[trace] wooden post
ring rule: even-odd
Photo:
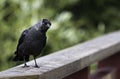
[[[102,76],[106,74],[101,71],[107,70],[106,71],[106,73],[110,71],[111,73],[111,69],[115,69],[115,77],[116,79],[120,79],[120,52],[117,51],[120,51],[120,31],[116,32],[106,35],[100,37],[89,41],[81,44],[76,45],[72,47],[68,48],[65,49],[43,57],[37,59],[38,65],[41,67],[39,68],[34,68],[34,61],[26,62],[31,66],[26,68],[21,67],[23,64],[20,65],[4,71],[0,72],[0,79],[15,79],[25,77],[35,76],[35,78],[44,79],[81,79],[90,79],[89,75],[89,71],[90,71],[88,66],[89,66],[94,63],[99,62],[98,66],[98,70],[102,70],[99,72],[98,73],[102,72],[103,75]],[[95,77],[94,79],[96,79]],[[99,78],[99,75],[98,76]]]
[[[103,60],[99,62],[98,67],[98,69],[102,69],[105,68],[103,69],[111,68],[117,71],[114,73],[114,78],[116,79],[120,79],[120,52],[118,53],[117,53],[114,55],[110,56],[110,57]]]
[[[62,79],[89,79],[90,70],[89,67],[87,67],[75,73],[64,78]]]

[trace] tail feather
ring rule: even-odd
[[[17,55],[13,58],[13,61],[24,61],[24,58]]]
[[[19,55],[17,51],[15,53],[15,58],[14,56],[13,61],[25,61],[23,60],[28,61],[29,61],[29,55],[23,56],[25,55]],[[25,58],[24,59],[24,57],[25,57]]]

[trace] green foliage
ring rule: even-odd
[[[106,33],[118,30],[120,29],[120,13],[119,8],[120,8],[119,4],[120,0],[48,0],[0,0],[0,46],[0,70],[2,70],[16,65],[16,63],[12,62],[12,57],[14,56],[14,52],[19,38],[22,31],[30,26],[34,25],[37,22],[42,18],[47,18],[51,20],[52,22],[52,26],[47,34],[48,38],[47,46],[46,47],[41,55],[45,55],[58,50],[80,43],[103,34]]]

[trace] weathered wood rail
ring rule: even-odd
[[[41,67],[39,68],[34,68],[34,62],[32,61],[28,62],[28,63],[30,66],[31,67],[25,68],[20,67],[23,65],[20,65],[7,70],[0,72],[0,79],[105,79],[106,76],[107,78],[108,79],[120,79],[120,31],[116,32],[114,32],[97,38],[77,45],[60,51],[54,53],[37,59],[38,65]],[[98,63],[96,72],[92,74],[90,74],[90,65],[97,62]]]

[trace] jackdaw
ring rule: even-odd
[[[28,60],[29,62],[29,57],[31,54],[34,58],[35,63],[35,67],[40,67],[37,65],[36,58],[40,53],[45,46],[46,42],[46,37],[47,39],[46,34],[47,30],[49,29],[51,25],[50,21],[46,19],[43,19],[38,22],[38,23],[31,27],[23,31],[19,40],[18,43],[15,53],[15,56],[13,60],[16,61],[24,61],[24,67],[29,67],[26,63]]]

